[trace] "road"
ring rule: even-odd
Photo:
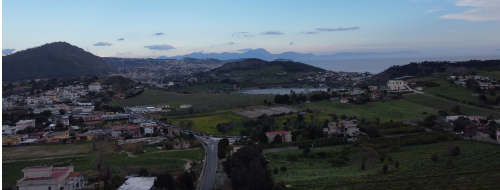
[[[218,146],[217,148],[218,140],[219,139],[214,139],[210,138],[206,139],[205,138],[196,136],[200,141],[202,141],[206,150],[205,153],[206,155],[204,167],[204,172],[201,181],[201,185],[199,185],[199,189],[202,190],[212,190],[213,184],[214,184],[215,176],[217,165],[217,154]]]

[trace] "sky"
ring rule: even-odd
[[[373,52],[418,51],[428,55],[480,55],[487,54],[500,55],[500,0],[370,0],[340,1],[334,0],[296,1],[292,0],[252,1],[217,0],[203,1],[119,1],[115,0],[97,1],[71,1],[53,0],[49,1],[27,0],[19,1],[10,0],[2,2],[2,54],[6,54],[56,41],[64,41],[99,56],[116,57],[154,58],[160,56],[170,56],[183,55],[195,52],[211,53],[232,52],[242,52],[249,49],[263,48],[272,53],[279,53],[291,51],[319,55],[332,54],[342,52]]]

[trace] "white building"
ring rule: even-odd
[[[272,143],[276,135],[280,135],[282,139],[282,142],[291,142],[292,140],[292,136],[291,131],[269,131],[271,132],[266,132],[266,136],[268,137],[268,143]]]
[[[155,132],[155,130],[154,130],[156,126],[157,131],[158,130],[158,126],[156,122],[152,122],[150,123],[141,123],[140,126],[144,128],[144,134],[151,134]]]
[[[58,190],[62,188],[65,190],[73,190],[80,189],[84,187],[84,181],[83,174],[78,172],[74,172],[73,166],[63,167],[41,166],[43,167],[28,167],[22,170],[24,172],[24,176],[22,179],[18,180],[16,185],[19,187],[19,190]]]
[[[153,187],[156,177],[131,177],[126,180],[123,185],[118,188],[118,190],[149,190]]]
[[[411,91],[411,88],[405,84],[406,83],[402,80],[389,80],[387,84],[388,87],[390,91]]]
[[[13,126],[3,125],[2,128],[2,135],[4,134],[8,135],[12,134],[16,134],[18,130],[18,127],[17,126]]]
[[[179,108],[189,108],[193,106],[190,104],[184,104],[179,106],[181,107]]]
[[[23,130],[27,128],[28,127],[34,127],[35,125],[35,120],[20,120],[20,121],[16,123],[16,125],[18,129],[19,130]]]
[[[326,129],[323,131],[328,133],[328,135],[337,134],[350,135],[348,136],[354,137],[359,135],[359,129],[356,124],[354,119],[350,121],[341,121],[337,124],[336,122],[330,122],[328,125],[328,129]]]
[[[90,91],[95,92],[99,92],[99,91],[101,88],[101,86],[99,82],[97,82],[89,84],[88,89]]]

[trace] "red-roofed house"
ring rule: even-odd
[[[268,143],[272,143],[275,137],[275,136],[279,134],[282,138],[282,142],[291,142],[292,140],[292,136],[291,131],[269,131],[271,132],[267,132],[266,135],[268,138]]]
[[[82,174],[78,172],[74,172],[73,166],[63,167],[42,166],[40,167],[28,167],[22,170],[25,176],[22,179],[18,180],[16,185],[19,187],[19,190],[36,190],[40,189],[47,190],[58,190],[62,188],[65,190],[73,190],[80,189],[84,187],[84,179]]]

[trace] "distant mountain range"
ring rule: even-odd
[[[87,52],[80,48],[65,42],[56,42],[24,50],[2,57],[2,80],[8,82],[41,78],[71,78],[83,76],[106,76],[114,70],[99,57]]]
[[[175,56],[171,57],[161,56],[155,59],[175,59],[192,58],[201,59],[212,58],[222,60],[235,60],[249,58],[256,58],[264,60],[270,61],[278,59],[286,59],[299,61],[304,60],[308,60],[335,59],[342,59],[359,58],[382,57],[400,57],[419,56],[423,54],[415,51],[408,51],[390,52],[384,53],[366,52],[354,53],[350,52],[346,52],[329,55],[315,55],[310,53],[304,54],[291,51],[278,54],[272,54],[266,50],[262,48],[257,49],[249,50],[242,53],[230,53],[226,52],[220,53],[210,53],[206,54],[201,52],[195,52],[190,54]]]

